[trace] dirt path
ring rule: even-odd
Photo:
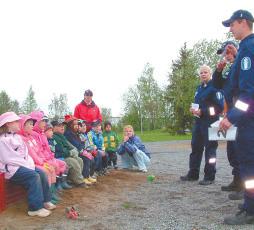
[[[229,201],[227,197],[228,193],[220,191],[220,185],[229,183],[231,179],[231,169],[228,164],[224,150],[226,145],[220,144],[218,155],[217,176],[215,184],[205,187],[198,185],[197,182],[183,182],[179,181],[179,176],[185,174],[187,170],[188,160],[188,154],[190,150],[190,141],[172,141],[170,142],[150,143],[146,144],[152,153],[152,165],[148,174],[118,170],[111,171],[110,175],[99,178],[98,184],[89,189],[76,188],[65,192],[62,201],[50,217],[44,219],[28,217],[25,212],[26,208],[25,202],[19,203],[11,207],[0,215],[0,229],[27,229],[108,229],[177,229],[181,230],[202,229],[254,229],[253,225],[241,227],[229,227],[222,224],[223,218],[226,215],[236,213],[238,202]],[[78,205],[81,216],[80,220],[70,220],[66,218],[64,213],[65,207],[71,205]],[[148,182],[146,177],[151,174],[157,176],[153,183]]]

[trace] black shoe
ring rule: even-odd
[[[242,200],[244,196],[244,192],[242,191],[238,191],[240,192],[234,192],[228,195],[228,198],[231,200]]]
[[[188,174],[184,176],[180,176],[180,180],[183,181],[196,181],[200,178],[197,177],[196,178],[194,177],[190,177]]]
[[[239,225],[250,224],[254,223],[254,215],[248,215],[246,211],[244,210],[242,210],[238,212],[235,216],[227,217],[224,219],[224,223],[228,225]]]
[[[214,183],[214,180],[208,180],[202,179],[204,180],[199,181],[199,185],[210,185]]]
[[[237,186],[234,182],[233,180],[229,185],[225,186],[221,186],[221,190],[224,191],[239,191],[240,190],[239,186]]]

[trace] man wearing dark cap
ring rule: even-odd
[[[231,225],[238,225],[254,223],[254,42],[253,25],[254,19],[251,13],[245,10],[238,10],[227,20],[221,23],[226,27],[230,27],[230,31],[236,39],[241,41],[239,47],[232,69],[230,76],[232,79],[232,87],[236,96],[236,100],[233,107],[228,112],[220,124],[220,129],[226,130],[233,124],[238,127],[238,135],[236,141],[237,152],[239,159],[239,164],[241,180],[244,182],[244,203],[239,212],[234,216],[225,218],[223,223]]]
[[[92,99],[93,95],[93,92],[89,89],[85,91],[84,96],[84,100],[83,100],[76,106],[74,111],[74,115],[76,118],[84,120],[86,124],[87,128],[87,132],[89,132],[91,129],[91,125],[93,121],[98,120],[101,122],[102,122],[102,116],[98,107],[94,102]]]
[[[237,52],[238,47],[236,43],[232,41],[227,41],[221,44],[220,50],[219,48],[216,54],[221,55],[221,60],[218,62],[217,67],[213,74],[212,80],[215,88],[222,90],[225,98],[224,112],[225,114],[229,108],[230,110],[233,106],[233,91],[231,85],[232,78],[231,80],[232,65],[234,62]],[[234,198],[242,198],[242,182],[241,184],[239,165],[235,141],[227,141],[227,154],[228,160],[233,169],[232,172],[233,177],[233,181],[229,185],[220,187],[222,191],[235,191],[238,192],[229,195],[230,200],[232,196]]]

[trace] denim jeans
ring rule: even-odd
[[[123,168],[133,168],[131,167],[136,166],[140,169],[138,170],[146,170],[148,165],[150,164],[150,160],[148,156],[145,153],[138,149],[133,155],[134,156],[130,156],[128,153],[124,153],[121,157]]]
[[[100,151],[98,151],[96,157],[94,158],[95,162],[95,170],[97,171],[101,171],[102,169],[102,155]]]
[[[45,173],[41,170],[37,168],[35,168],[35,170],[30,169],[21,166],[16,172],[10,179],[11,183],[23,186],[27,191],[28,193],[28,207],[29,211],[35,211],[40,209],[43,208],[43,203],[45,202],[49,202],[51,199],[51,193],[49,189],[49,186],[47,177]]]

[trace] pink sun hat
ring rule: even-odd
[[[0,115],[0,127],[1,127],[5,124],[9,122],[11,122],[16,121],[21,119],[20,117],[13,112],[7,112]]]

